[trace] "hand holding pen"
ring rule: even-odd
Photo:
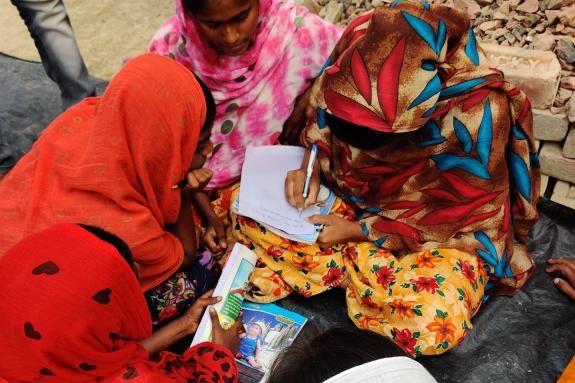
[[[286,198],[289,203],[300,211],[316,203],[320,185],[320,173],[317,161],[317,146],[313,145],[306,153],[302,162],[300,169],[294,170],[287,173],[285,184],[285,192]]]
[[[314,172],[317,155],[317,145],[313,144],[311,148],[306,170],[306,177],[304,182],[304,186],[302,194],[302,197],[304,201],[304,206],[307,207],[311,205],[306,204],[307,200],[310,190],[310,183]],[[299,214],[301,214],[303,209],[298,207]]]

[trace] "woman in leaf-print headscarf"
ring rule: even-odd
[[[468,18],[461,11],[447,7],[397,1],[390,7],[380,7],[352,21],[332,54],[329,65],[314,85],[303,143],[319,146],[317,178],[320,172],[329,186],[342,198],[329,216],[314,217],[312,221],[326,225],[318,240],[322,247],[292,243],[268,233],[264,235],[257,224],[238,216],[235,233],[241,241],[253,245],[263,264],[252,277],[254,301],[270,301],[287,296],[292,290],[309,297],[336,286],[346,287],[349,316],[357,325],[387,335],[413,355],[441,353],[459,343],[472,326],[470,320],[481,304],[485,289],[494,286],[497,293],[513,292],[524,284],[534,267],[525,247],[527,232],[536,219],[539,184],[538,158],[533,139],[531,108],[525,94],[504,80],[502,74],[489,66],[475,39]],[[302,203],[300,181],[305,172],[305,160],[301,170],[292,172],[287,178],[288,199],[296,206]]]

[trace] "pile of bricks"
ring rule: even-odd
[[[464,9],[474,21],[476,33],[493,65],[503,71],[507,79],[522,89],[529,96],[533,106],[535,136],[538,142],[542,173],[541,194],[575,210],[575,0],[428,0],[429,3],[439,3]],[[378,5],[392,2],[392,0],[296,0],[327,20],[336,23],[346,24],[358,15]]]

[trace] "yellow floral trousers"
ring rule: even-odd
[[[251,278],[251,288],[248,299],[258,302],[271,302],[285,297],[294,291],[306,297],[319,294],[327,290],[347,285],[346,290],[348,315],[358,327],[376,332],[388,337],[413,356],[441,354],[458,344],[472,327],[471,318],[481,304],[487,277],[481,260],[474,255],[454,249],[435,249],[405,255],[400,258],[370,242],[341,244],[330,248],[321,248],[317,245],[306,245],[283,239],[251,219],[231,214],[232,231],[237,240],[255,251],[259,257],[259,263]],[[348,218],[354,212],[338,199],[332,213]]]

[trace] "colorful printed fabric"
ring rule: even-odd
[[[147,306],[134,272],[114,247],[76,225],[61,224],[26,238],[0,258],[0,279],[3,303],[0,307],[2,322],[0,329],[0,376],[9,382],[150,382],[237,382],[237,368],[231,351],[211,343],[202,343],[186,351],[183,356],[162,351],[151,358],[138,342],[152,336],[152,326]]]
[[[365,233],[378,247],[400,253],[443,248],[458,249],[481,257],[493,279],[498,281],[499,292],[511,292],[524,284],[534,266],[524,246],[528,231],[538,217],[536,206],[539,195],[539,163],[533,135],[530,102],[520,90],[504,80],[501,73],[490,67],[476,41],[469,20],[463,11],[442,6],[397,1],[390,7],[381,7],[354,20],[343,34],[330,59],[330,64],[313,87],[308,123],[303,136],[306,145],[317,144],[320,149],[318,156],[322,171],[330,187],[355,208]],[[376,150],[360,150],[339,140],[332,132],[325,119],[330,115],[366,128],[386,138]]]
[[[112,80],[102,97],[89,98],[64,112],[47,127],[30,152],[25,155],[0,183],[0,220],[4,223],[0,234],[0,257],[11,247],[27,235],[40,231],[58,223],[81,223],[99,227],[116,235],[127,243],[140,267],[142,289],[147,290],[161,283],[179,268],[184,255],[182,244],[177,237],[164,229],[166,225],[176,222],[181,203],[180,192],[171,187],[183,179],[191,164],[200,129],[205,119],[206,107],[202,90],[192,74],[181,64],[157,55],[147,54],[131,60]]]
[[[341,244],[327,249],[290,242],[271,233],[254,221],[234,215],[234,235],[257,252],[261,261],[252,278],[251,300],[267,302],[282,298],[294,291],[307,297],[338,286],[347,286],[348,314],[357,325],[388,336],[413,355],[442,353],[460,342],[471,327],[470,319],[481,303],[488,279],[498,282],[499,292],[511,291],[522,286],[534,266],[524,247],[527,232],[537,218],[536,206],[539,188],[538,160],[533,138],[530,103],[522,92],[505,81],[499,72],[489,68],[470,28],[470,22],[463,12],[442,6],[397,1],[390,7],[381,7],[354,20],[347,29],[331,56],[325,70],[313,86],[307,126],[302,136],[305,145],[318,144],[318,160],[327,184],[346,202],[338,201],[332,213],[360,223],[371,242]],[[328,124],[332,116],[350,123],[338,129],[357,129],[354,136],[371,135],[382,142],[374,150],[361,150],[338,139]]]
[[[160,285],[144,293],[151,315],[153,326],[158,326],[168,321],[184,314],[195,300],[208,290],[215,287],[221,274],[221,267],[213,257],[209,251],[205,251],[194,258],[191,268],[177,272]]]
[[[259,257],[259,262],[251,278],[251,288],[248,299],[258,302],[270,302],[286,297],[293,291],[308,297],[348,283],[346,291],[348,315],[357,326],[387,336],[413,356],[440,354],[458,344],[472,327],[471,318],[481,304],[487,277],[482,260],[475,255],[453,249],[431,249],[398,257],[370,242],[341,244],[330,248],[321,248],[317,245],[304,245],[286,240],[270,232],[253,220],[232,214],[234,233],[241,242],[255,251]],[[339,199],[332,213],[352,220],[355,212]]]
[[[289,1],[277,0],[260,0],[257,36],[250,49],[239,57],[220,55],[203,43],[197,31],[193,20],[183,13],[181,0],[176,0],[177,15],[168,20],[156,33],[149,48],[150,52],[172,57],[199,75],[213,93],[217,106],[217,113],[212,136],[215,147],[213,154],[205,165],[215,173],[207,188],[214,189],[228,185],[239,178],[243,163],[244,153],[248,144],[259,145],[273,144],[282,130],[283,124],[291,114],[296,97],[300,95],[317,75],[341,34],[341,29],[308,12],[308,10]]]

